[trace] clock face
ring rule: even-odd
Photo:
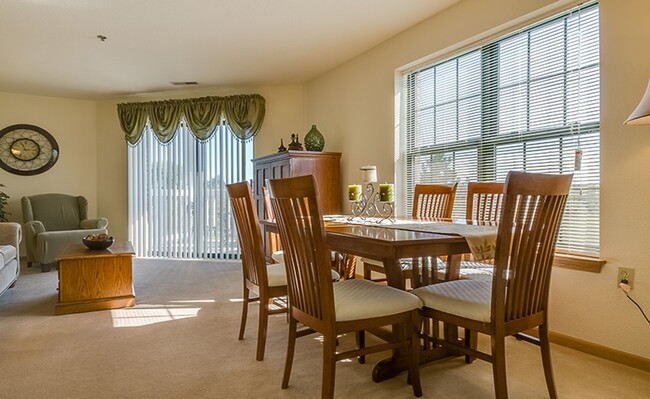
[[[27,138],[20,138],[13,142],[11,146],[11,152],[13,156],[22,161],[30,161],[38,157],[40,152],[40,148],[38,144],[34,140]]]
[[[20,175],[33,175],[42,173],[51,168],[57,162],[59,155],[59,150],[58,145],[53,136],[43,129],[33,125],[21,124],[7,127],[0,131],[0,167],[9,172]]]

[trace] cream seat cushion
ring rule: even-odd
[[[352,279],[339,282],[333,284],[335,304],[336,321],[346,321],[386,316],[417,309],[422,307],[422,301],[414,295],[405,291],[375,283],[368,280]]]
[[[410,292],[419,297],[423,302],[425,306],[443,312],[467,318],[484,322],[490,322],[491,318],[491,296],[492,282],[490,281],[468,279],[466,280],[456,280],[427,286],[416,289]]]
[[[287,285],[285,266],[283,263],[275,263],[267,265],[267,270],[268,282],[270,287],[276,287],[283,286]],[[331,272],[333,280],[337,280],[341,277],[336,271],[332,270]]]

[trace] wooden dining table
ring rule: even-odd
[[[327,243],[330,250],[344,254],[382,261],[385,270],[387,285],[401,289],[406,288],[400,259],[444,256],[447,260],[446,278],[452,279],[458,278],[460,261],[463,254],[471,253],[466,239],[462,235],[417,231],[401,228],[397,225],[387,225],[391,222],[375,223],[371,222],[363,223],[347,223],[344,218],[324,217]],[[373,370],[372,379],[376,382],[387,380],[408,369],[406,352],[402,350],[395,350],[392,357],[379,362]],[[461,354],[440,346],[421,351],[420,364],[421,364]],[[388,340],[391,334],[407,334],[398,326],[393,326],[392,332],[378,331],[372,333]],[[445,326],[445,339],[454,340],[458,339],[456,326]],[[274,221],[260,221],[264,232],[278,232]],[[439,222],[472,224],[472,222],[460,221],[437,221]],[[409,219],[411,224],[419,222],[414,219]],[[427,223],[432,221],[421,221]]]

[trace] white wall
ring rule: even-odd
[[[650,167],[650,127],[623,127],[622,122],[636,106],[650,77],[650,52],[646,51],[650,32],[647,16],[650,12],[650,2],[630,0],[602,0],[601,5],[601,80],[602,172],[601,257],[608,261],[600,274],[561,269],[553,270],[550,304],[550,323],[553,331],[650,359],[650,342],[647,324],[640,313],[616,286],[616,271],[619,266],[636,268],[635,288],[631,294],[650,311],[650,264],[644,250],[650,244],[647,232],[650,225],[650,180],[646,172]],[[342,151],[342,184],[359,181],[359,165],[376,164],[380,180],[392,180],[394,173],[393,155],[394,149],[394,82],[397,69],[435,53],[452,53],[451,48],[477,41],[481,37],[501,31],[514,20],[521,24],[534,18],[529,13],[547,14],[554,8],[566,8],[567,3],[544,0],[464,0],[457,4],[308,83],[305,89],[305,119],[307,123],[316,123],[331,144],[330,151]]]

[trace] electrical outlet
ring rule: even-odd
[[[618,271],[617,280],[617,285],[626,280],[631,289],[633,288],[634,274],[634,268],[629,268],[619,267]]]

